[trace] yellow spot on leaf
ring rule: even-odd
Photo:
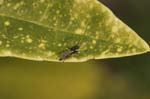
[[[44,3],[46,1],[44,0],[40,0],[41,3]]]
[[[121,42],[121,39],[119,38],[118,37],[115,41],[115,43],[117,43]]]
[[[121,46],[120,48],[117,49],[117,52],[121,52],[122,50]]]
[[[7,48],[10,47],[10,41],[6,41],[6,46]]]
[[[10,7],[11,4],[9,3],[7,3],[7,7]]]
[[[18,3],[12,8],[15,10],[17,10],[21,5],[22,4]]]
[[[92,43],[95,44],[96,44],[96,40],[93,40]]]
[[[10,24],[10,22],[9,21],[5,21],[4,24],[5,26],[9,26]]]
[[[42,49],[45,49],[45,44],[44,43],[40,43],[38,47]]]
[[[26,37],[26,42],[28,43],[32,43],[32,40],[28,34]]]
[[[63,44],[58,44],[59,47],[63,46],[61,45]]]
[[[8,44],[6,44],[6,47],[10,47],[10,45]]]
[[[22,38],[21,43],[24,43],[24,40]]]
[[[112,28],[112,32],[115,33],[119,32],[118,31],[118,27],[114,26]]]
[[[91,9],[93,9],[94,5],[92,4],[88,7]]]
[[[21,31],[24,29],[21,27],[19,27],[18,30]]]
[[[39,10],[39,14],[42,14],[44,12],[40,11]]]
[[[58,14],[61,12],[58,10],[55,12]]]
[[[0,41],[0,45],[2,45],[2,41]]]
[[[27,43],[32,43],[32,39],[28,38],[26,40]]]
[[[24,5],[25,3],[26,2],[22,1],[21,0],[20,5]]]
[[[90,46],[90,49],[93,49],[93,46]]]
[[[133,53],[137,51],[136,50],[134,47],[132,50]]]
[[[80,28],[79,28],[75,30],[75,34],[77,34],[81,35],[85,32]]]

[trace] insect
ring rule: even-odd
[[[60,56],[59,60],[62,61],[64,60],[73,54],[77,53],[79,48],[81,47],[77,45],[76,45],[63,52]]]

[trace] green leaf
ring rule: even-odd
[[[0,0],[0,56],[4,57],[8,56],[36,60],[59,61],[60,55],[70,48],[76,45],[80,46],[78,52],[65,59],[66,62],[74,62],[85,61],[91,59],[100,59],[107,58],[120,57],[134,55],[144,53],[149,51],[149,47],[144,40],[143,40],[131,29],[117,18],[114,15],[109,9],[102,4],[96,0]]]

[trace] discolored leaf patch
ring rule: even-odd
[[[144,40],[143,40],[130,28],[122,22],[106,7],[102,4],[96,0],[1,0],[0,3],[0,56],[6,57],[7,56],[16,57],[34,60],[59,61],[61,55],[67,50],[72,47],[76,45],[80,47],[77,53],[70,55],[66,57],[65,62],[76,62],[85,61],[91,59],[100,59],[107,58],[120,57],[134,55],[144,53],[149,51],[149,47]]]

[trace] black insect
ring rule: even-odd
[[[63,52],[60,56],[59,60],[62,61],[64,60],[73,54],[77,53],[79,48],[81,47],[77,45],[76,45]]]

